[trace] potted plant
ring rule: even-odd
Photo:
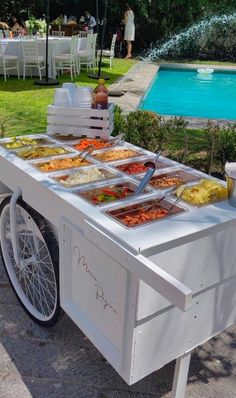
[[[28,20],[25,21],[25,25],[27,29],[29,35],[35,34],[37,33],[37,29],[36,18],[32,15],[30,15]]]
[[[61,16],[57,17],[54,22],[56,26],[57,24],[59,31],[61,31],[61,27],[64,21],[62,14]]]
[[[40,35],[40,36],[44,37],[46,34],[46,30],[47,26],[46,21],[45,19],[38,19],[37,21],[36,19],[37,29],[37,30]]]

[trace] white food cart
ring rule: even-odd
[[[227,200],[200,207],[196,207],[180,202],[181,213],[132,228],[127,227],[112,216],[122,205],[131,206],[147,200],[157,200],[162,192],[151,188],[137,197],[133,196],[100,206],[93,205],[79,195],[80,188],[67,188],[51,177],[63,172],[43,172],[34,161],[22,159],[17,152],[4,146],[8,139],[0,140],[0,176],[2,197],[0,223],[2,254],[7,271],[16,294],[29,315],[39,323],[47,326],[56,322],[60,307],[66,312],[128,384],[134,383],[173,360],[177,359],[172,393],[174,398],[183,398],[185,393],[191,351],[236,322],[236,250],[235,246],[236,212]],[[102,162],[92,155],[88,158],[92,164],[114,172],[113,182],[129,182],[138,185],[137,175],[128,175],[118,171],[116,162]],[[135,159],[143,161],[148,157],[153,157],[152,153],[125,143],[121,148],[133,149],[139,152]],[[160,157],[166,170],[181,168],[190,171],[190,169]],[[43,134],[53,145],[71,149],[69,145]],[[58,158],[79,156],[72,152]],[[92,187],[103,186],[104,182],[91,183]],[[175,199],[170,196],[169,203],[173,203]]]

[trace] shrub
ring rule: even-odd
[[[126,120],[125,133],[125,137],[126,141],[139,146],[146,149],[151,150],[154,152],[158,149],[159,145],[157,141],[157,137],[159,136],[160,124],[160,118],[155,113],[147,111],[137,110],[129,113]]]
[[[224,173],[224,168],[225,164],[227,161],[231,162],[236,160],[236,124],[227,124],[229,125],[225,126],[218,130],[218,133],[216,138],[215,151],[215,158],[216,162],[220,164],[222,173]]]
[[[117,105],[116,104],[114,111],[114,129],[112,135],[115,136],[124,131],[125,131],[125,118],[123,114],[122,113],[122,109]]]
[[[192,130],[188,129],[188,123],[183,117],[178,117],[167,119],[152,112],[139,110],[129,113],[127,117],[123,116],[120,108],[116,106],[115,117],[115,129],[113,135],[116,135],[121,132],[125,132],[125,140],[133,144],[154,152],[162,150],[163,155],[182,163],[210,174],[216,173],[224,174],[224,168],[226,161],[235,161],[236,157],[236,124],[230,124],[221,128],[220,126],[209,121],[207,127],[201,130]]]
[[[188,123],[182,118],[175,118],[167,119],[152,112],[140,110],[132,112],[127,116],[125,128],[125,138],[128,142],[154,152],[161,150],[166,150],[168,146],[169,152],[184,151],[183,155],[181,157],[181,161],[187,157],[186,153],[187,147],[187,127]]]

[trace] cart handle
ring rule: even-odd
[[[20,261],[18,245],[17,234],[16,210],[16,205],[17,201],[22,194],[22,191],[20,187],[17,187],[12,196],[10,200],[10,229],[11,233],[12,243],[14,258],[16,265],[20,265]]]
[[[85,231],[85,235],[91,242],[99,247],[106,253],[120,263],[126,269],[137,276],[182,311],[186,311],[191,308],[192,296],[192,292],[189,288],[169,274],[156,264],[152,262],[141,254],[134,254],[107,235],[89,221],[85,220],[88,227]]]

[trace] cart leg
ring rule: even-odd
[[[172,389],[172,398],[184,398],[186,390],[188,374],[190,362],[191,355],[191,351],[190,351],[177,359],[176,361],[174,377]]]

